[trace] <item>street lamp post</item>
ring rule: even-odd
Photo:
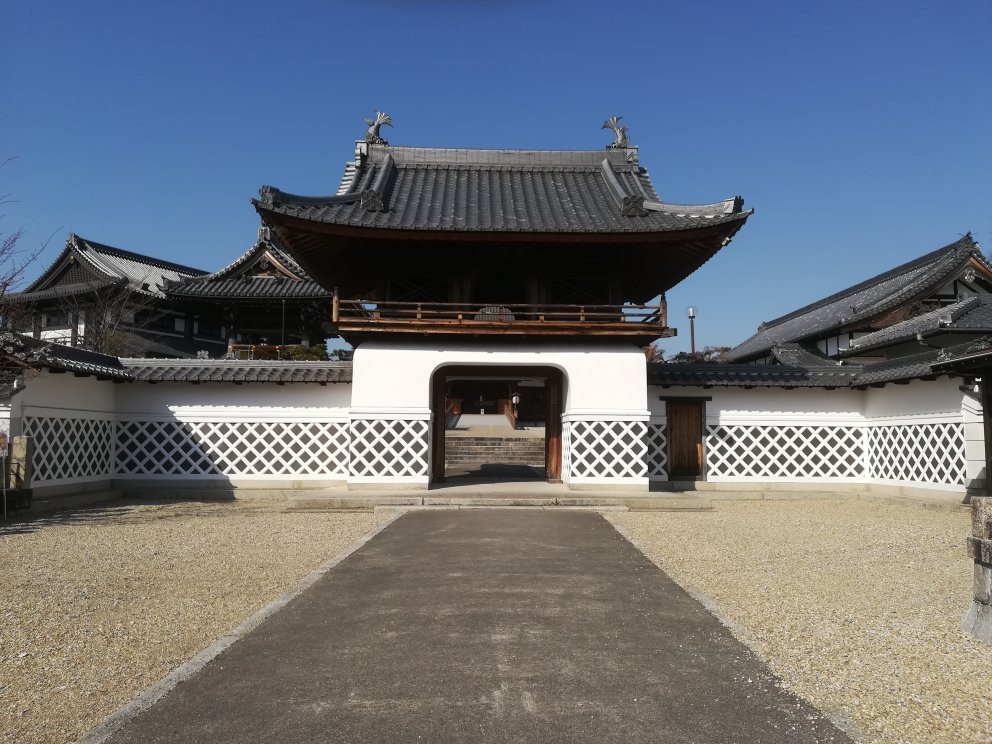
[[[687,309],[687,316],[690,321],[690,335],[691,351],[693,355],[696,351],[695,340],[694,323],[697,312],[695,306],[689,306]]]

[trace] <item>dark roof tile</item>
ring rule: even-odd
[[[862,355],[872,350],[915,339],[918,333],[927,336],[940,332],[965,333],[992,333],[992,296],[982,295],[967,298],[961,301],[918,316],[866,335],[851,342],[849,350],[843,356]]]
[[[337,196],[301,197],[267,187],[262,190],[262,199],[253,201],[259,211],[343,226],[411,230],[514,232],[643,233],[687,230],[746,220],[752,211],[743,212],[739,198],[708,205],[672,205],[660,203],[646,171],[622,151],[532,151],[439,149],[372,145],[345,174]],[[611,172],[625,195],[644,204],[637,217],[622,215],[617,193],[610,185]],[[375,186],[383,190],[376,193],[382,208],[373,208],[368,196]],[[386,169],[388,177],[378,178]]]
[[[7,358],[17,360],[31,367],[73,372],[80,374],[100,376],[122,381],[133,379],[131,373],[123,367],[120,360],[116,357],[67,346],[41,341],[25,335],[7,331],[0,333],[0,354]]]
[[[207,273],[201,270],[102,244],[70,234],[63,250],[42,274],[24,290],[15,295],[18,299],[30,301],[51,298],[53,292],[63,291],[54,282],[58,281],[72,261],[77,261],[88,267],[92,282],[83,282],[91,291],[113,283],[126,283],[133,291],[152,296],[161,296],[160,285],[167,281],[202,275]],[[74,291],[78,290],[80,282],[73,282]]]
[[[277,241],[266,227],[259,230],[259,238],[251,248],[232,262],[216,272],[201,276],[168,281],[164,285],[165,295],[177,299],[199,299],[260,301],[276,299],[298,300],[302,301],[331,298],[332,293],[316,282]],[[295,277],[281,274],[263,277],[254,274],[255,268],[268,255]]]
[[[122,366],[139,382],[238,382],[267,383],[348,383],[352,381],[352,362],[288,361],[208,360],[198,359],[121,359]]]
[[[832,365],[807,368],[787,366],[780,364],[749,365],[716,363],[696,364],[648,363],[647,377],[649,385],[707,387],[848,387],[860,371],[861,367]]]
[[[746,360],[768,354],[774,346],[822,336],[855,322],[873,318],[919,296],[935,291],[973,259],[985,262],[978,246],[969,234],[957,241],[900,266],[774,320],[762,324],[757,333],[724,355],[723,359],[730,361]]]

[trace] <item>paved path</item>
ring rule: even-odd
[[[683,592],[596,513],[528,510],[464,510],[407,513],[321,579],[318,583],[120,731],[113,742],[295,742],[533,742],[538,743],[615,742],[823,742],[848,740],[817,712],[779,689],[767,669],[710,614]]]

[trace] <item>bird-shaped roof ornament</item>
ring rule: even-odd
[[[605,121],[602,127],[604,129],[611,129],[614,134],[614,141],[607,145],[607,149],[625,149],[629,147],[628,127],[625,125],[618,125],[623,117],[619,116],[612,116]]]
[[[380,128],[384,125],[392,127],[391,118],[385,112],[379,111],[375,111],[375,120],[365,119],[368,128],[365,134],[365,139],[368,144],[375,144],[388,145],[388,142],[380,136]]]

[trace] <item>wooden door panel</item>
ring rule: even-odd
[[[545,385],[546,409],[545,432],[545,456],[546,478],[550,481],[559,481],[561,477],[561,427],[562,405],[562,384],[560,376],[556,374],[552,374],[547,377]]]
[[[699,477],[702,473],[702,404],[697,401],[667,401],[667,417],[669,452],[669,469],[670,477]]]

